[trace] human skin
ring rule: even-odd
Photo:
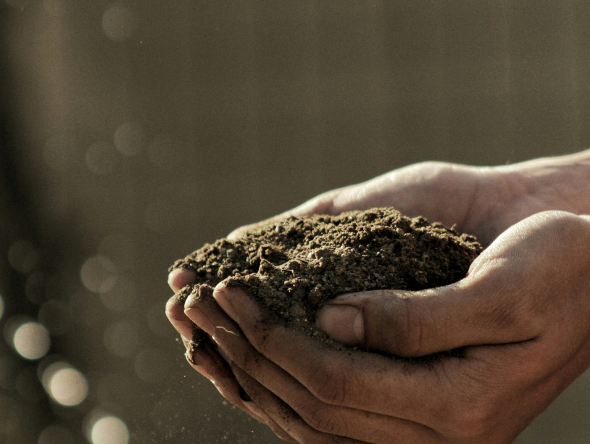
[[[477,236],[487,248],[473,263],[466,278],[453,285],[416,292],[383,290],[342,296],[330,302],[318,314],[318,326],[340,342],[380,352],[326,350],[312,339],[273,323],[243,291],[218,285],[213,299],[205,300],[171,298],[167,306],[168,318],[185,339],[191,337],[193,323],[214,337],[217,345],[188,351],[192,367],[214,381],[225,397],[270,427],[283,439],[307,443],[509,443],[575,379],[590,365],[590,248],[590,217],[582,215],[590,212],[590,151],[574,155],[538,160],[508,166],[483,168],[430,162],[399,169],[368,182],[326,193],[283,215],[336,214],[343,211],[390,205],[411,216],[420,214]],[[383,356],[418,357],[461,347],[461,356],[445,357],[425,365]],[[174,270],[168,280],[174,291],[194,280],[192,272]],[[232,232],[234,238],[253,225]],[[240,385],[249,396],[239,395]]]

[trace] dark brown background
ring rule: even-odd
[[[590,145],[590,2],[581,1],[277,1],[127,0],[115,4],[102,0],[0,0],[2,123],[0,291],[7,307],[1,324],[22,312],[34,317],[50,301],[61,301],[60,328],[53,328],[51,355],[61,354],[86,375],[90,389],[87,401],[69,410],[48,402],[35,377],[36,362],[24,361],[4,342],[0,341],[0,412],[0,443],[35,443],[42,429],[53,422],[68,428],[75,442],[84,442],[82,426],[96,409],[119,416],[129,427],[132,443],[246,443],[277,442],[273,435],[224,403],[213,387],[191,371],[162,312],[167,298],[166,269],[176,259],[240,225],[269,217],[328,189],[362,181],[401,166],[429,159],[494,166],[535,157],[575,152]],[[588,443],[590,434],[590,374],[585,374],[520,437],[517,443]],[[115,263],[117,283],[112,291],[99,295],[84,286],[80,273],[86,260],[99,254]],[[19,240],[31,241],[39,257],[35,267],[23,273],[10,267],[6,251]],[[117,129],[130,121],[139,130],[137,139],[114,140]]]

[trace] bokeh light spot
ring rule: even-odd
[[[75,439],[73,433],[68,429],[64,427],[56,425],[50,425],[41,432],[38,439],[37,444],[75,444]]]
[[[129,440],[129,433],[126,424],[115,416],[107,416],[101,418],[94,423],[91,430],[91,439],[93,444],[127,444]]]
[[[114,169],[116,161],[116,150],[110,143],[104,142],[98,142],[91,145],[86,152],[86,164],[90,171],[99,176],[110,174]]]
[[[143,150],[146,144],[146,138],[144,130],[139,124],[132,122],[125,122],[116,129],[114,136],[114,143],[118,151],[127,156],[134,156],[140,154]]]
[[[56,402],[66,407],[76,406],[85,400],[88,393],[88,384],[84,375],[76,369],[69,367],[65,367],[54,372],[49,379],[47,386],[48,392]]]
[[[27,359],[34,360],[42,358],[49,350],[51,342],[48,331],[41,324],[34,322],[27,322],[18,327],[14,333],[13,344],[17,352],[23,357]]]
[[[49,395],[50,393],[50,382],[52,377],[60,370],[67,368],[71,368],[71,366],[66,362],[58,359],[58,356],[54,355],[50,355],[40,362],[38,369],[41,374],[40,378],[43,386]]]
[[[16,270],[25,273],[32,271],[35,267],[38,261],[39,255],[37,251],[31,242],[23,240],[21,240],[12,244],[8,251],[8,260],[10,265]]]
[[[3,334],[6,344],[13,344],[14,337],[15,333],[19,327],[28,322],[34,322],[35,320],[29,316],[21,314],[16,314],[7,319],[3,327]]]
[[[114,41],[120,42],[126,40],[132,36],[137,27],[137,20],[133,11],[121,4],[116,3],[109,6],[105,11],[102,18],[102,27],[104,32],[107,37]]]
[[[106,348],[112,353],[117,356],[123,357],[130,356],[137,348],[139,344],[139,337],[138,328],[130,322],[126,321],[121,321],[110,325],[106,329],[104,335],[104,343]]]
[[[80,275],[82,282],[88,290],[97,293],[105,293],[113,288],[117,279],[116,269],[112,261],[108,258],[102,255],[98,255],[90,258],[84,263],[80,271]]]
[[[143,381],[153,383],[161,381],[165,376],[168,369],[168,363],[170,360],[163,350],[155,348],[149,348],[141,351],[135,358],[135,369],[136,373]]]

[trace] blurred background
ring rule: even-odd
[[[166,283],[167,267],[175,260],[241,225],[274,215],[329,189],[359,182],[413,162],[438,160],[490,166],[577,151],[590,146],[590,1],[340,1],[99,0],[0,0],[0,444],[252,443],[279,443],[270,432],[224,402],[212,385],[193,372],[183,358],[183,348],[163,314],[170,293]],[[590,374],[586,373],[522,434],[517,443],[590,443]]]

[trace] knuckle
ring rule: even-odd
[[[333,214],[335,211],[335,204],[334,199],[336,194],[334,191],[330,191],[321,194],[312,199],[308,203],[308,209],[313,213],[322,213]]]
[[[256,375],[260,367],[260,355],[253,350],[239,353],[228,352],[229,357],[236,365],[247,373],[251,375]]]
[[[320,406],[316,405],[312,408],[300,414],[302,418],[309,426],[318,431],[326,433],[332,433],[339,432],[335,415],[330,410]]]
[[[445,420],[453,433],[457,438],[468,439],[473,439],[487,435],[494,428],[495,418],[494,410],[489,402],[483,400],[483,398],[478,400],[466,403],[460,407],[450,411],[448,416]]]
[[[406,299],[404,305],[404,309],[400,310],[396,324],[395,333],[396,348],[399,355],[407,357],[415,357],[421,355],[426,326],[425,316],[410,299]]]
[[[264,354],[267,350],[272,348],[277,341],[273,341],[273,337],[281,335],[276,334],[275,326],[270,318],[262,311],[255,319],[247,322],[242,322],[239,327],[250,344],[260,352]]]
[[[331,371],[318,372],[313,378],[310,383],[310,390],[314,396],[322,402],[331,405],[344,405],[347,397],[346,388],[346,378],[342,375],[341,371],[332,369]]]
[[[261,328],[261,326],[257,323],[254,327],[247,332],[247,338],[250,343],[257,351],[263,355],[273,354],[273,348],[277,344],[272,343],[273,335],[271,329]],[[278,361],[277,364],[281,364]]]
[[[253,347],[262,353],[266,349],[268,341],[268,337],[256,330],[252,332],[248,332],[247,337]]]
[[[492,268],[481,282],[475,283],[472,288],[479,294],[488,296],[490,301],[495,301],[487,306],[480,319],[480,323],[486,327],[514,334],[513,340],[527,340],[540,334],[544,330],[546,319],[546,314],[550,308],[547,301],[533,296],[528,286],[516,287],[508,285],[504,269],[498,268]],[[496,294],[490,295],[490,288],[493,288]]]

